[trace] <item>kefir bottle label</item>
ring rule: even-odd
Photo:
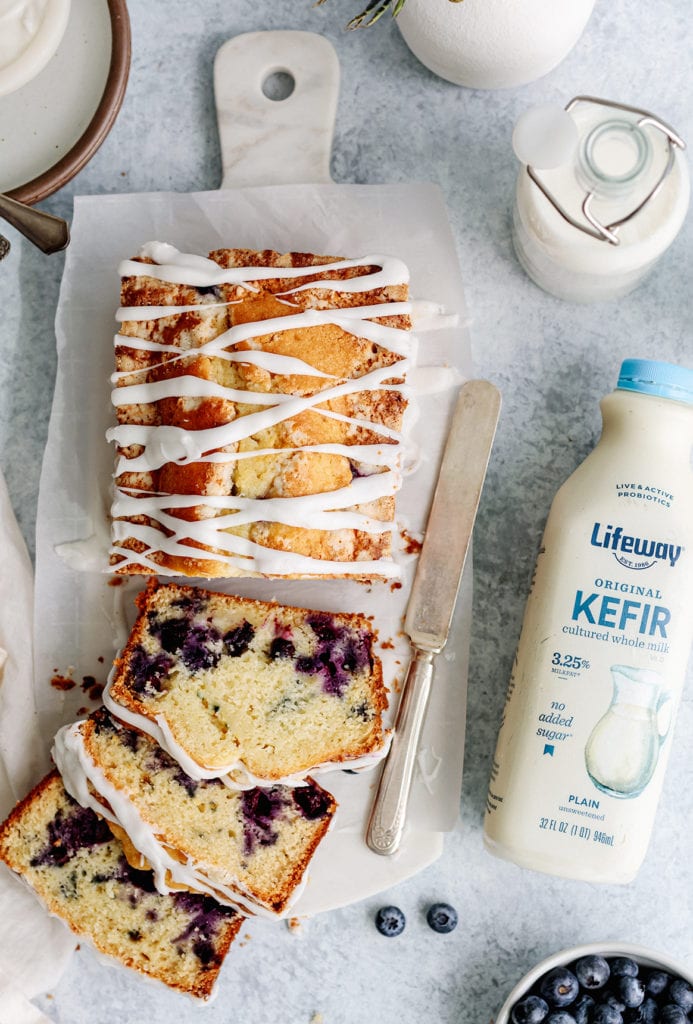
[[[622,390],[602,402],[605,425],[601,443],[557,494],[547,523],[532,584],[506,702],[488,792],[485,838],[488,849],[528,867],[591,881],[626,882],[634,878],[645,854],[664,772],[691,642],[693,595],[693,492],[689,459],[693,428],[693,406]],[[626,443],[635,422],[640,426],[640,443]],[[670,445],[661,447],[669,426]],[[652,422],[659,424],[645,441]]]

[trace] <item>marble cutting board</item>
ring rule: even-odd
[[[454,243],[440,191],[433,185],[334,185],[328,171],[339,84],[339,64],[330,42],[309,32],[254,32],[228,40],[219,50],[215,62],[215,88],[223,166],[222,188],[212,193],[89,196],[78,198],[56,319],[58,376],[40,487],[37,529],[35,683],[47,753],[55,728],[91,708],[87,680],[102,681],[134,617],[133,597],[145,582],[136,578],[115,587],[107,571],[108,523],[113,454],[103,438],[112,418],[109,399],[114,311],[118,303],[117,263],[151,238],[169,241],[184,250],[200,252],[227,245],[334,253],[395,252],[410,266],[412,298],[430,300],[459,315],[460,325],[420,331],[420,364],[448,367],[452,384],[472,375],[462,288]],[[467,666],[471,610],[471,564],[468,560],[449,645],[440,657],[412,795],[410,822],[400,853],[388,858],[373,854],[362,840],[377,773],[354,776],[337,771],[323,780],[341,805],[335,825],[313,860],[310,880],[294,912],[308,915],[368,897],[423,869],[441,854],[444,834],[458,819],[464,745]],[[401,628],[415,560],[402,554],[403,587],[393,592],[387,583],[365,588],[352,581],[213,581],[213,588],[310,607],[372,613],[384,645],[378,652],[393,690],[391,717],[409,652]],[[421,451],[417,470],[406,478],[398,502],[398,519],[413,535],[422,533],[457,387],[426,386],[426,370],[419,373],[418,420],[412,431]],[[291,76],[295,86],[289,98],[274,101],[263,93],[263,84],[278,72]],[[76,684],[69,692],[47,685],[53,676],[72,678]]]

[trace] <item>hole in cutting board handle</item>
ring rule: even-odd
[[[339,81],[339,62],[333,46],[327,39],[314,33],[287,30],[247,33],[232,37],[219,47],[214,62],[214,89],[223,169],[222,188],[315,183],[331,183],[330,155],[336,112]],[[266,81],[278,72],[292,80],[293,92],[267,92],[270,84]]]
[[[273,101],[282,101],[288,99],[294,91],[296,83],[293,75],[287,70],[282,69],[273,71],[266,76],[262,83],[262,93],[269,99]]]

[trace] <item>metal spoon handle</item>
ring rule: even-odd
[[[0,195],[0,216],[8,222],[44,253],[49,254],[63,250],[69,242],[69,227],[66,221],[58,217],[26,205],[4,195]]]
[[[382,855],[394,854],[399,846],[402,838],[418,747],[418,742],[425,716],[432,681],[434,652],[414,648],[404,684],[391,748],[385,763],[366,833],[367,843],[373,851]]]

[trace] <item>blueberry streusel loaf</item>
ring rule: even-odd
[[[374,652],[374,631],[365,616],[304,610],[171,584],[158,586],[153,580],[137,599],[139,614],[103,699],[116,717],[153,737],[194,778],[229,776],[229,783],[241,789],[292,781],[332,768],[369,766],[384,756],[387,738],[382,725],[382,713],[387,703],[380,662]]]
[[[212,577],[254,576],[374,578],[400,574],[391,556],[395,494],[401,483],[401,428],[407,402],[403,380],[413,360],[407,268],[396,258],[371,256],[353,261],[300,253],[222,249],[204,257],[181,253],[170,245],[149,242],[136,259],[123,261],[113,398],[119,424],[108,433],[117,446],[111,560],[115,572]]]
[[[287,911],[290,901],[298,895],[311,857],[329,827],[336,805],[332,796],[309,779],[305,786],[293,788],[278,785],[267,789],[231,790],[218,780],[194,780],[148,736],[115,723],[105,707],[94,712],[88,720],[64,727],[55,739],[54,759],[72,796],[106,818],[123,841],[127,856],[136,868],[152,867],[158,890],[181,887],[203,892],[246,913],[269,911],[272,916]]]
[[[0,859],[24,878],[50,912],[62,918],[76,934],[90,940],[98,950],[154,979],[204,1000],[210,996],[224,958],[244,919],[232,909],[220,905],[210,897],[183,891],[164,896],[155,890],[152,872],[133,869],[125,858],[122,845],[99,816],[71,800],[57,771],[46,777],[14,810],[0,829]]]

